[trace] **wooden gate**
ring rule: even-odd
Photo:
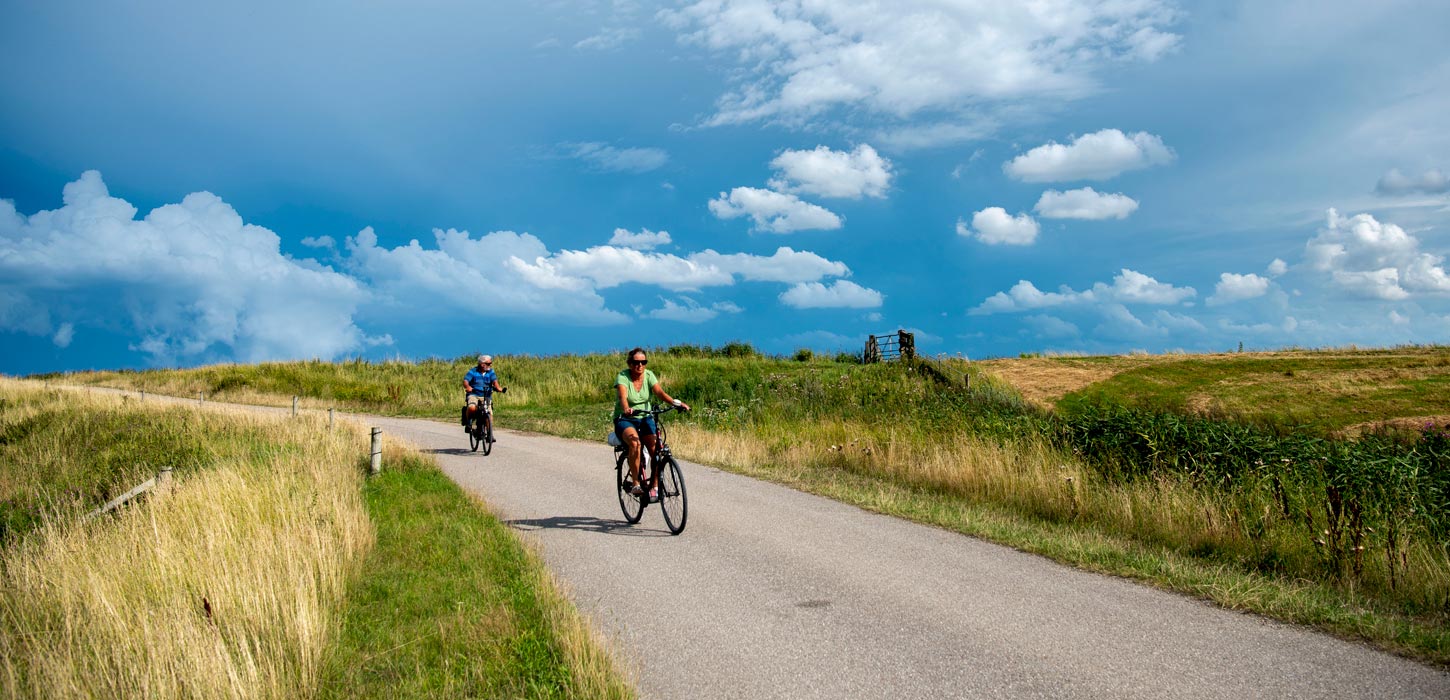
[[[915,355],[913,334],[900,329],[897,333],[869,336],[864,348],[862,359],[867,364],[876,362],[914,359]]]

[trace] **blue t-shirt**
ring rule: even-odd
[[[493,384],[497,377],[491,368],[483,372],[479,372],[476,366],[469,370],[466,374],[464,380],[471,388],[469,392],[469,396],[489,396],[493,391]]]

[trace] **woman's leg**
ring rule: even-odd
[[[621,434],[622,439],[625,443],[631,481],[636,485],[640,484],[639,475],[639,467],[641,439],[635,427],[628,427],[623,430]]]
[[[644,445],[649,449],[651,454],[654,455],[657,441],[655,433],[647,433],[641,438]],[[658,469],[652,469],[651,476],[651,482],[646,486],[646,490],[653,489],[658,486]]]

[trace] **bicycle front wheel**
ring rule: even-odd
[[[687,497],[682,472],[672,456],[667,456],[659,460],[659,492],[661,507],[667,527],[673,535],[678,535],[684,530],[687,516]]]
[[[616,468],[616,477],[618,498],[621,509],[626,521],[630,524],[638,523],[642,516],[645,503],[641,497],[633,495],[629,481],[629,468],[626,451],[621,451],[617,453]],[[641,459],[645,459],[645,454],[642,450]]]
[[[490,455],[493,445],[493,434],[491,422],[491,416],[487,416],[484,420],[483,428],[479,439],[482,444],[483,452],[485,456]]]

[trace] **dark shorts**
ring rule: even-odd
[[[646,435],[655,435],[658,431],[653,416],[640,418],[621,416],[615,420],[614,430],[616,435],[623,441],[624,439],[624,430],[627,428],[634,428],[642,437]]]

